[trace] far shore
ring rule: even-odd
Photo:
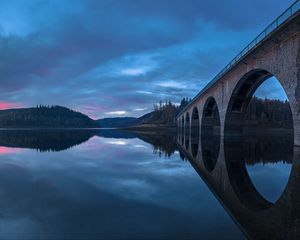
[[[96,131],[105,130],[128,131],[133,132],[137,132],[152,133],[154,134],[162,132],[165,133],[174,134],[178,132],[177,126],[172,126],[152,124],[144,124],[142,125],[137,125],[126,127],[107,128],[95,127],[6,127],[0,128],[0,131],[7,131],[11,130],[11,131],[15,130],[28,131],[33,130],[31,131],[46,130],[61,130],[65,131],[70,130],[76,130],[80,131],[87,130],[92,130]],[[280,128],[260,127],[255,127],[249,126],[243,128],[242,135],[251,135],[253,134],[258,135],[262,135],[292,134],[294,133],[293,129]],[[229,131],[227,134],[229,136],[235,136],[236,132],[234,131],[232,135]]]

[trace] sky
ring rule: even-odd
[[[44,105],[62,105],[84,113],[95,119],[107,117],[126,116],[140,116],[152,110],[154,104],[161,100],[171,99],[175,103],[179,103],[182,97],[193,97],[244,47],[287,8],[292,4],[293,0],[254,0],[250,1],[230,0],[190,1],[172,0],[46,0],[1,0],[0,17],[0,109]],[[281,88],[275,85],[273,95]]]

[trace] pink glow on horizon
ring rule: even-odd
[[[21,108],[25,106],[24,104],[20,103],[10,102],[0,101],[0,110],[15,108]]]
[[[0,155],[10,154],[14,153],[18,153],[21,152],[22,149],[18,148],[5,147],[1,146],[0,147]]]

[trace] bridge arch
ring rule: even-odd
[[[190,133],[190,115],[188,111],[185,116],[185,135],[189,135]]]
[[[216,100],[212,97],[209,97],[206,101],[204,105],[202,118],[201,123],[201,146],[203,162],[206,170],[210,172],[214,170],[218,158],[220,147],[220,116]]]
[[[264,210],[273,206],[274,204],[263,197],[257,190],[253,184],[249,175],[248,174],[245,163],[243,161],[244,147],[241,141],[237,141],[236,138],[232,138],[232,136],[239,136],[246,137],[243,129],[245,125],[245,118],[248,106],[256,90],[267,80],[275,76],[269,71],[262,69],[255,69],[246,73],[237,83],[230,97],[229,103],[226,110],[224,132],[224,145],[227,150],[225,153],[225,161],[229,179],[239,198],[243,203],[244,205],[253,210]],[[287,98],[289,98],[289,94],[286,90],[288,87],[288,79],[283,77],[281,79],[276,77],[277,80],[280,84],[282,89],[286,94]],[[290,115],[294,117],[291,104],[289,101],[289,109]],[[290,125],[294,126],[293,118]]]
[[[185,126],[184,130],[185,146],[186,150],[188,150],[190,141],[190,116],[189,112],[186,112],[185,117]]]
[[[245,117],[248,106],[256,90],[268,79],[275,76],[267,70],[261,69],[253,69],[245,74],[237,83],[230,97],[228,105],[226,110],[224,128],[224,135],[241,135],[243,132],[243,128],[245,121]],[[284,82],[282,82],[277,78],[276,78],[280,84],[284,92],[286,92],[284,88]],[[293,115],[292,112],[290,105],[290,114]]]
[[[197,107],[195,106],[192,111],[191,129],[191,134],[192,136],[196,136],[199,135],[200,127],[199,112]]]

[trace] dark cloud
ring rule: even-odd
[[[273,1],[269,0],[263,2],[259,1],[245,2],[235,0],[225,1],[190,1],[186,2],[170,0],[110,1],[49,1],[34,0],[30,1],[3,1],[0,11],[0,88],[1,100],[22,103],[26,105],[47,104],[59,104],[85,111],[95,117],[105,116],[105,112],[124,111],[130,116],[144,113],[133,109],[151,109],[156,100],[169,98],[176,102],[182,97],[192,97],[249,41],[292,2]]]

